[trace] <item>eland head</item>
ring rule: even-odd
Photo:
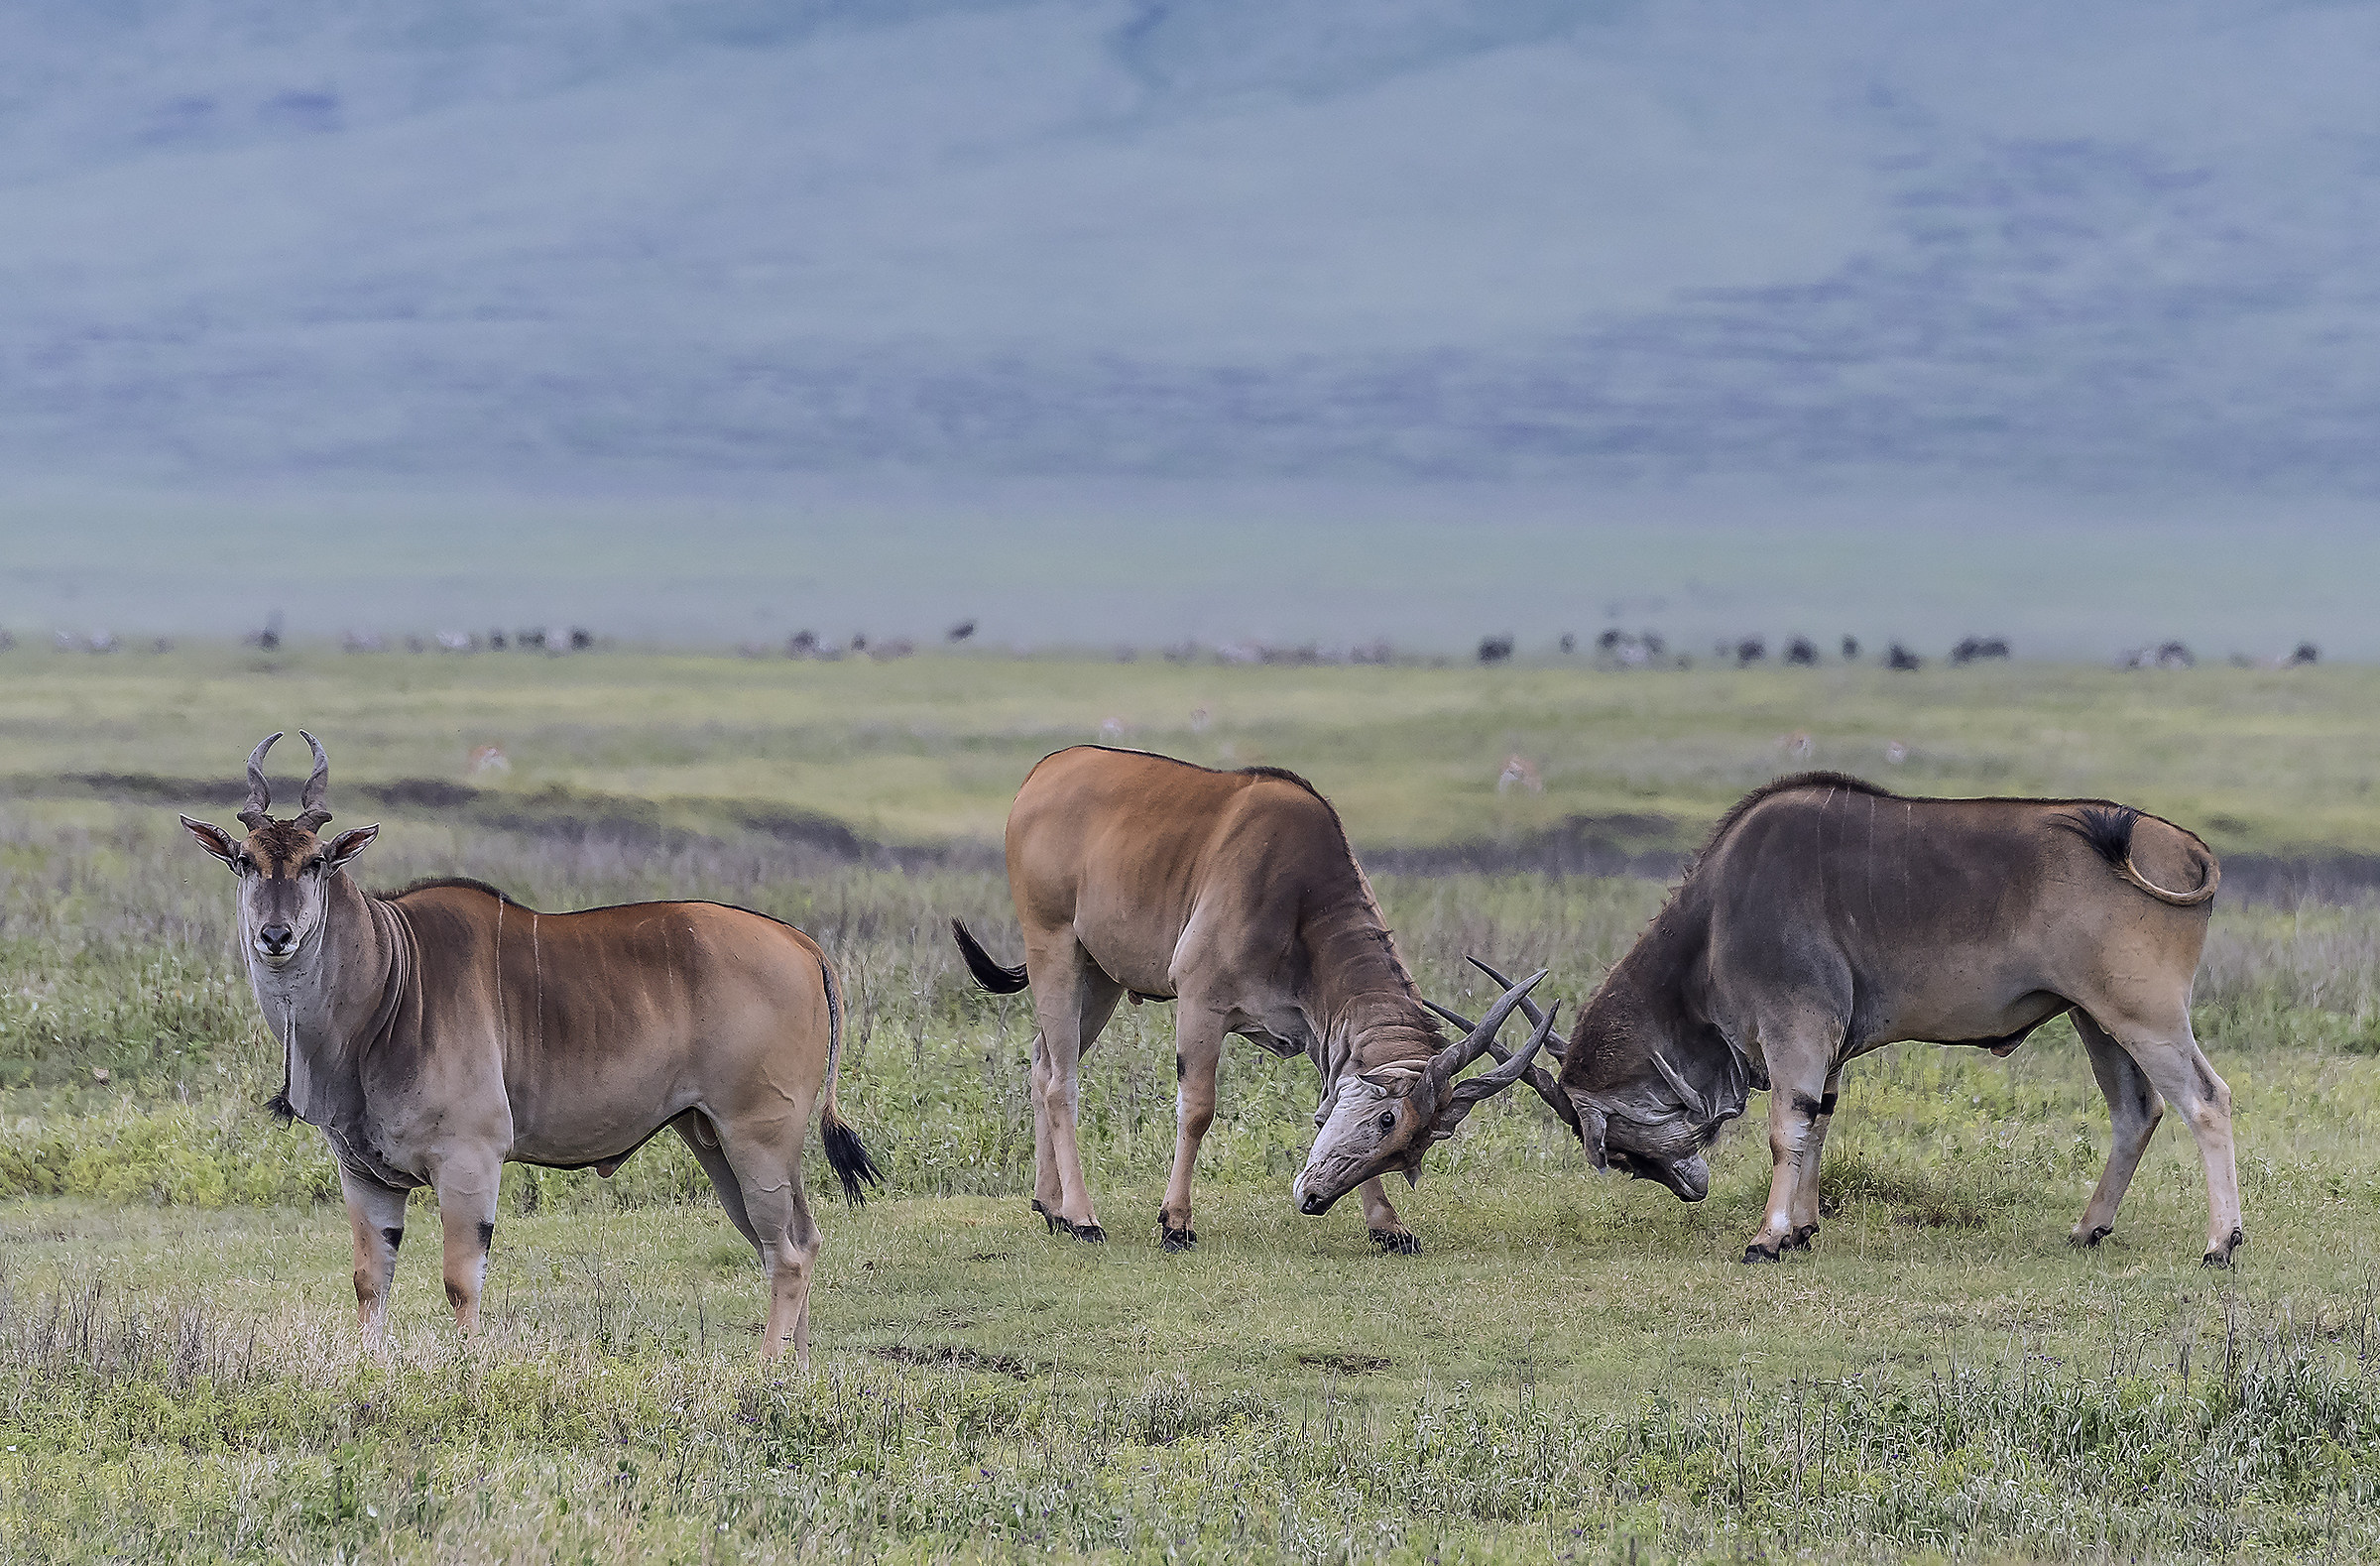
[[[1493,1008],[1458,1041],[1423,1059],[1396,1061],[1357,1073],[1337,1084],[1308,1159],[1292,1188],[1301,1213],[1320,1216],[1345,1193],[1381,1174],[1400,1171],[1416,1184],[1421,1162],[1429,1147],[1451,1137],[1475,1106],[1520,1080],[1553,1031],[1553,1017],[1548,1013],[1526,1045],[1494,1070],[1458,1082],[1457,1073],[1493,1047],[1496,1031],[1546,973],[1542,970],[1520,984],[1508,986]]]
[[[317,835],[332,816],[323,803],[328,778],[328,761],[319,741],[300,730],[313,755],[313,771],[300,795],[300,813],[284,821],[270,816],[270,788],[262,767],[267,754],[283,734],[276,732],[257,745],[247,764],[249,794],[237,818],[249,831],[241,840],[214,825],[182,815],[181,823],[205,850],[240,878],[239,915],[241,940],[254,961],[279,971],[316,943],[323,923],[328,881],[375,839],[378,825],[350,829],[325,840]]]

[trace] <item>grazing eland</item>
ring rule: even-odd
[[[411,1189],[432,1186],[439,1205],[446,1294],[461,1332],[475,1333],[503,1162],[594,1169],[605,1176],[665,1126],[684,1139],[767,1272],[771,1303],[761,1352],[808,1358],[808,1286],[819,1238],[803,1193],[800,1160],[810,1115],[818,1110],[825,1153],[851,1202],[880,1173],[836,1105],[842,1004],[829,960],[807,934],[757,912],[705,903],[654,903],[546,915],[477,881],[428,880],[392,895],[366,895],[347,872],[380,829],[364,825],[323,839],[328,758],[309,734],[314,766],[296,818],[274,820],[263,762],[278,733],[251,754],[244,839],[183,815],[184,829],[239,878],[238,932],[254,995],[285,1051],[285,1085],[272,1107],[322,1130],[336,1162],[352,1228],[358,1315],[368,1340],[380,1339]]]
[[[1082,1168],[1077,1132],[1080,1063],[1122,999],[1176,1001],[1177,1147],[1157,1226],[1167,1252],[1195,1246],[1190,1198],[1197,1151],[1212,1122],[1223,1039],[1235,1033],[1284,1058],[1307,1054],[1322,1076],[1319,1147],[1351,1104],[1372,1105],[1375,1086],[1429,1080],[1432,1092],[1366,1109],[1368,1125],[1384,1116],[1394,1158],[1343,1185],[1299,1184],[1300,1210],[1317,1215],[1359,1184],[1370,1240],[1383,1251],[1410,1255],[1420,1248],[1388,1200],[1378,1175],[1391,1166],[1416,1180],[1422,1152],[1451,1133],[1475,1104],[1517,1077],[1487,1074],[1456,1084],[1453,1075],[1485,1052],[1519,996],[1506,995],[1478,1027],[1451,1044],[1417,992],[1333,808],[1308,782],[1277,768],[1217,772],[1152,754],[1084,746],[1045,757],[1021,786],[1007,823],[1007,866],[1027,955],[1022,966],[1000,966],[958,919],[952,932],[979,985],[1003,995],[1032,987],[1037,1025],[1031,1059],[1036,1164],[1034,1207],[1051,1231],[1104,1241]]]
[[[2205,1264],[2226,1266],[2243,1238],[2228,1090],[2193,1037],[2189,1001],[2220,873],[2214,854],[2192,832],[2106,800],[1913,799],[1835,773],[1786,777],[1750,793],[1725,816],[1666,906],[1607,976],[1575,1024],[1559,1073],[1593,1164],[1657,1180],[1690,1202],[1708,1192],[1703,1150],[1756,1088],[1767,1089],[1773,1174],[1765,1215],[1742,1260],[1773,1261],[1818,1234],[1820,1160],[1846,1062],[1898,1040],[1980,1046],[2004,1057],[2052,1018],[2071,1017],[2110,1111],[2114,1139],[2103,1176],[2069,1238],[2083,1247],[2103,1240],[2166,1104],[2178,1109],[2197,1142],[2209,1197]]]

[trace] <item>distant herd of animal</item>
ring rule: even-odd
[[[2180,826],[2107,800],[1909,799],[1838,773],[1804,773],[1758,787],[1725,815],[1658,915],[1588,1001],[1563,1043],[1531,989],[1480,963],[1501,993],[1476,1024],[1421,997],[1334,809],[1306,780],[1277,769],[1212,770],[1142,752],[1084,746],[1049,755],[1024,780],[1008,820],[1005,853],[1024,961],[1003,967],[960,921],[952,929],[976,982],[995,993],[1033,992],[1034,1209],[1052,1234],[1105,1240],[1076,1138],[1082,1061],[1121,1000],[1177,1004],[1178,1140],[1155,1233],[1168,1253],[1196,1246],[1191,1183],[1227,1034],[1316,1066],[1316,1138],[1291,1196],[1311,1216],[1357,1191],[1372,1243],[1391,1253],[1417,1252],[1382,1178],[1417,1179],[1428,1153],[1486,1099],[1524,1080],[1577,1136],[1590,1165],[1657,1181],[1688,1202],[1708,1193],[1705,1149],[1764,1089],[1774,1175],[1744,1262],[1773,1262],[1818,1234],[1820,1160],[1846,1062],[1897,1040],[1980,1046],[2006,1056],[2043,1023],[2070,1016],[2107,1102],[2115,1135],[2105,1171],[2071,1235],[2082,1246],[2104,1238],[2165,1105],[2181,1112],[2202,1158],[2209,1210],[2204,1262],[2225,1266],[2243,1240],[2227,1089],[2194,1039],[2188,1006],[2220,871],[2207,845]],[[682,1137],[763,1265],[771,1297],[762,1353],[808,1355],[808,1286],[820,1240],[799,1172],[810,1118],[849,1200],[882,1175],[836,1104],[845,1009],[832,961],[807,934],[758,912],[701,902],[652,903],[549,915],[461,878],[367,895],[347,873],[378,826],[326,834],[328,762],[319,742],[296,817],[274,818],[263,764],[277,733],[250,755],[243,838],[184,815],[186,830],[238,878],[238,932],[256,1000],[285,1052],[286,1085],[271,1107],[320,1129],[335,1159],[353,1230],[355,1290],[366,1337],[380,1336],[411,1189],[435,1189],[448,1301],[463,1332],[474,1332],[505,1161],[608,1173],[665,1127]],[[1515,1012],[1529,1027],[1517,1049],[1498,1040]]]

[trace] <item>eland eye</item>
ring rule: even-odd
[[[1393,1129],[1395,1122],[1394,1111],[1384,1111],[1378,1116],[1375,1124],[1380,1132],[1384,1133]]]

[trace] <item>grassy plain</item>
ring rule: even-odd
[[[461,781],[477,747],[500,746],[512,770],[467,780],[525,803],[604,796],[654,801],[662,818],[723,831],[758,808],[813,810],[890,842],[996,841],[1013,787],[1040,755],[1068,744],[1108,740],[1220,766],[1270,763],[1309,773],[1336,800],[1364,848],[1506,838],[1585,814],[1631,844],[1685,848],[1744,788],[1794,767],[1837,767],[1921,792],[2114,796],[2193,825],[2222,852],[2380,851],[2380,668],[2138,670],[2014,663],[1893,673],[1868,665],[1633,673],[1572,665],[1250,666],[958,657],[825,663],[649,654],[344,655],[334,649],[63,655],[23,647],[0,656],[0,772],[24,786],[70,773],[231,780],[256,737],[302,726],[326,739],[342,782]],[[1544,790],[1496,788],[1512,754],[1534,764]]]
[[[456,777],[469,743],[503,742],[520,758],[507,788],[822,803],[777,776],[794,760],[855,795],[901,754],[933,806],[865,823],[888,835],[994,834],[974,801],[1130,698],[1250,716],[1127,738],[1167,750],[1230,744],[1316,774],[1369,840],[1469,836],[1510,736],[1585,729],[1636,752],[1682,828],[1788,759],[1775,730],[1965,734],[1983,787],[2112,792],[2148,803],[2261,797],[2222,747],[2297,726],[2261,783],[2291,803],[2242,827],[2244,842],[2323,847],[2364,838],[2284,835],[2374,748],[2362,670],[2134,676],[2024,667],[1924,676],[1156,667],[949,660],[867,666],[685,661],[302,658],[267,673],[226,653],[68,660],[0,660],[0,718],[21,794],[0,807],[0,1539],[16,1559],[756,1560],[803,1557],[1413,1560],[2305,1558],[2380,1554],[2380,908],[2221,904],[2196,1001],[2202,1038],[2236,1090],[2250,1245],[2230,1274],[2197,1267],[2203,1193],[2186,1138],[2162,1131],[2107,1247],[2078,1255],[2063,1240],[2105,1154],[2105,1115],[2071,1032],[2047,1028],[2013,1058],[1909,1046],[1853,1067],[1826,1171],[1827,1227],[1812,1257],[1770,1269],[1735,1265],[1766,1175],[1757,1132],[1723,1142],[1707,1203],[1594,1176],[1533,1100],[1487,1106],[1402,1201],[1424,1255],[1374,1257],[1352,1210],[1300,1219],[1284,1193],[1310,1132],[1311,1072],[1236,1049],[1201,1173],[1198,1253],[1166,1258],[1149,1232],[1171,1144],[1170,1016],[1126,1010],[1087,1071],[1086,1147],[1111,1245],[1053,1241],[1029,1215],[1028,1013],[967,987],[941,925],[955,911],[1012,944],[996,873],[837,865],[750,830],[631,839],[494,831],[401,810],[370,854],[382,883],[437,871],[481,875],[547,908],[668,895],[719,897],[793,918],[836,952],[855,1005],[845,1101],[890,1167],[892,1191],[862,1211],[825,1210],[813,1377],[755,1368],[760,1279],[688,1158],[657,1142],[613,1178],[510,1169],[480,1343],[453,1342],[426,1247],[400,1263],[395,1345],[378,1357],[354,1345],[344,1224],[318,1138],[261,1113],[279,1066],[229,950],[230,886],[157,808],[50,785],[62,774],[227,775],[258,731],[319,721],[344,778]],[[1647,880],[1383,877],[1379,891],[1428,991],[1464,998],[1464,953],[1553,967],[1552,990],[1575,1006],[1661,899]],[[2068,723],[2105,747],[2059,775],[2024,738]],[[1608,811],[1627,794],[1545,768],[1557,813]],[[2158,744],[2203,722],[2220,744]]]

